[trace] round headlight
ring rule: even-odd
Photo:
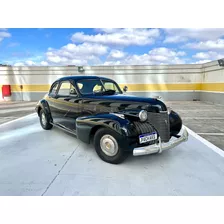
[[[141,110],[139,113],[139,119],[142,121],[146,121],[147,119],[147,112],[145,110]]]

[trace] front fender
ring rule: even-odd
[[[98,114],[100,115],[90,116],[80,117],[76,119],[76,130],[77,138],[87,143],[91,142],[90,141],[92,131],[96,128],[105,127],[103,128],[108,128],[116,132],[122,136],[123,138],[128,137],[128,126],[130,125],[130,121],[114,114]]]
[[[182,127],[182,120],[180,116],[174,111],[172,110],[170,114],[169,113],[170,127],[170,134],[171,136],[175,136],[178,135],[178,134],[180,131]]]

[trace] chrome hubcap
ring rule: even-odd
[[[117,154],[118,150],[118,144],[116,140],[113,136],[109,135],[105,135],[101,138],[100,142],[100,146],[102,150],[106,155],[111,156],[115,156]]]
[[[44,113],[42,113],[41,118],[42,124],[45,126],[47,122],[46,119],[46,117]]]

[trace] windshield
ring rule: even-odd
[[[112,81],[108,80],[98,79],[85,79],[77,81],[77,85],[81,94],[98,94],[96,93],[106,94],[107,92],[116,93],[122,93],[120,89],[116,83]]]

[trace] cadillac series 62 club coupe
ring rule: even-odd
[[[43,129],[48,130],[55,126],[75,135],[77,138],[86,143],[93,143],[97,154],[103,160],[109,163],[117,164],[122,162],[131,153],[135,156],[156,153],[160,153],[164,150],[172,148],[187,140],[188,136],[187,130],[182,125],[182,121],[179,115],[157,98],[150,98],[127,95],[127,85],[122,91],[116,82],[108,78],[93,76],[68,76],[56,80],[52,85],[49,92],[37,103],[36,110],[40,119],[40,123]]]

